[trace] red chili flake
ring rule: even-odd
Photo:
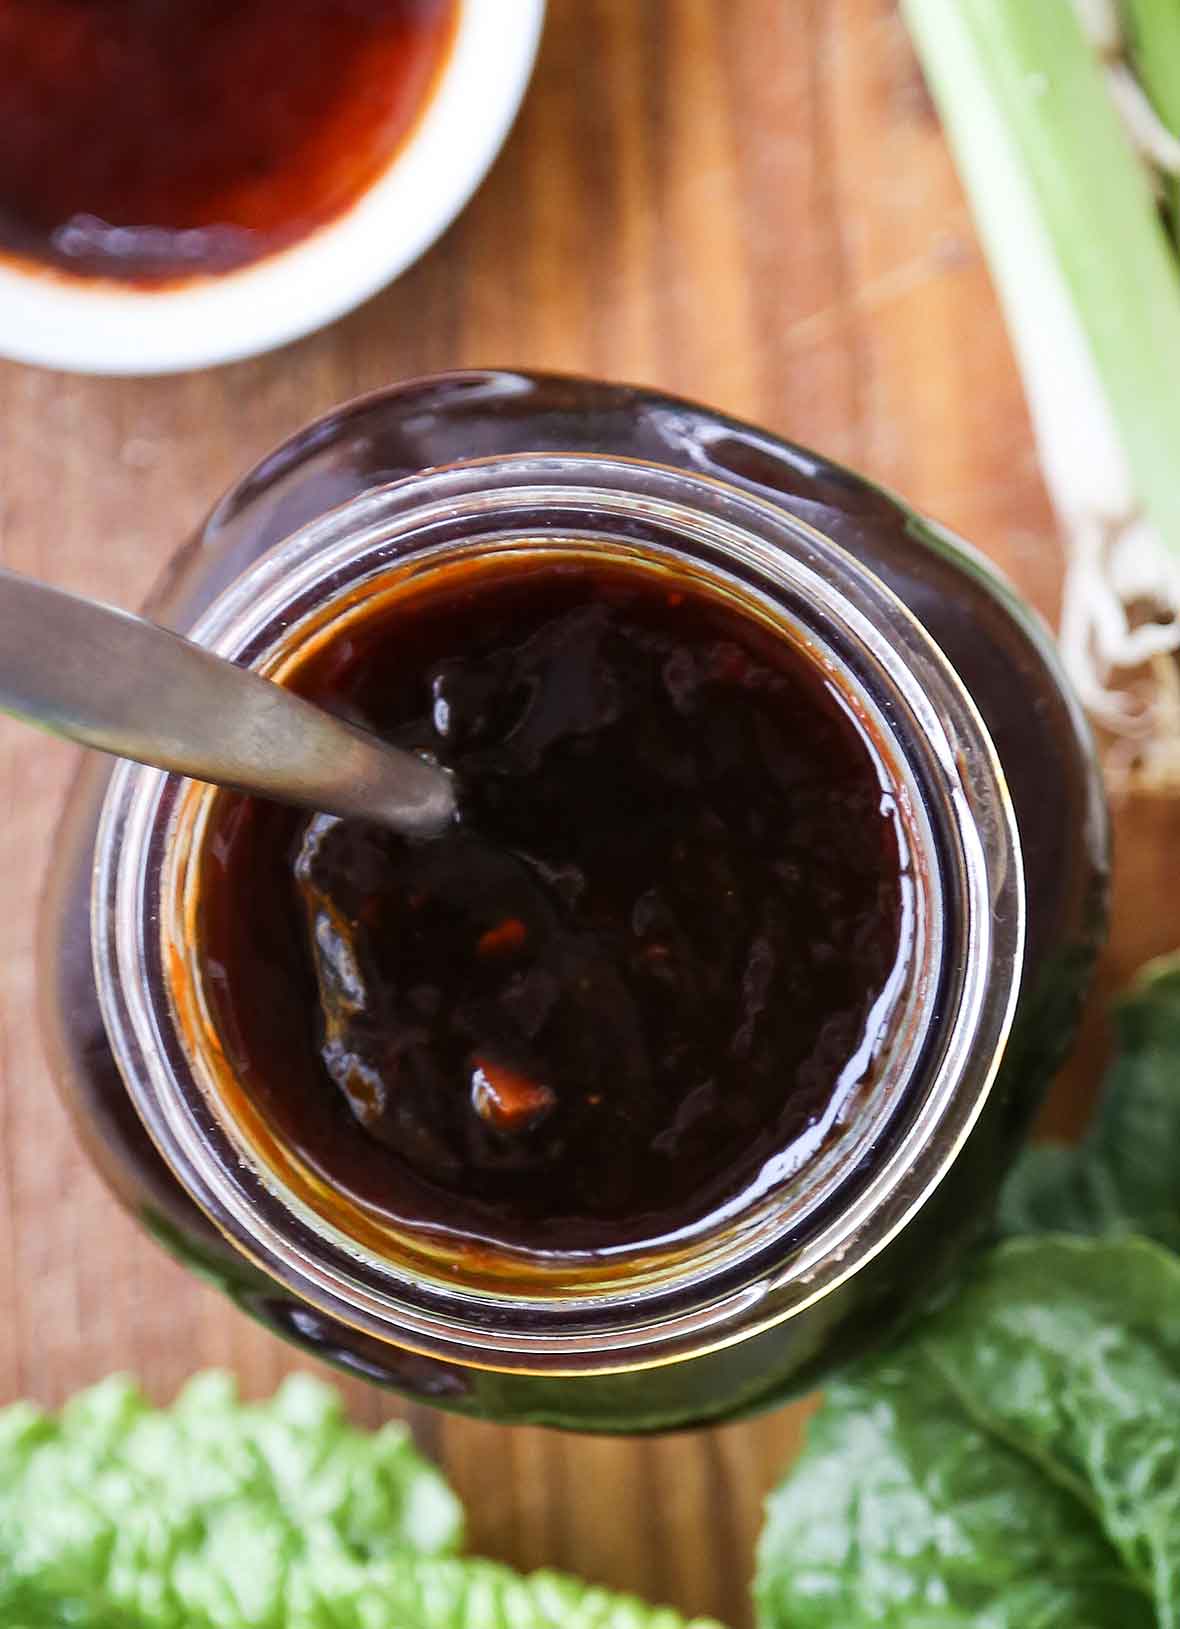
[[[482,1120],[499,1131],[514,1132],[526,1131],[536,1125],[556,1104],[556,1096],[551,1088],[514,1070],[477,1056],[473,1059],[474,1067],[471,1080],[471,1099],[473,1108]]]
[[[676,591],[666,594],[666,602],[669,607],[674,608],[679,606],[683,603],[684,597],[683,593]]]
[[[477,953],[482,957],[491,957],[516,953],[523,947],[527,940],[527,930],[524,923],[518,918],[508,917],[481,935],[477,943]]]

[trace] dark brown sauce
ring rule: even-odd
[[[864,730],[825,675],[785,638],[716,594],[632,567],[502,561],[453,571],[442,588],[369,616],[298,670],[297,687],[403,744],[434,752],[460,776],[462,824],[429,844],[227,796],[205,850],[200,938],[213,1019],[241,1088],[275,1133],[339,1195],[401,1223],[532,1250],[570,1252],[634,1247],[691,1231],[758,1189],[772,1163],[809,1155],[834,1111],[864,1087],[905,992],[899,835],[893,796]]]
[[[288,246],[346,210],[386,167],[425,105],[451,41],[457,9],[455,0],[0,0],[0,249],[76,274],[151,282],[232,270]]]

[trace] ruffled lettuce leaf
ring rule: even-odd
[[[270,1402],[243,1404],[227,1376],[209,1373],[190,1382],[171,1409],[154,1410],[130,1381],[116,1378],[83,1393],[55,1417],[22,1403],[0,1413],[0,1626],[4,1629],[711,1629],[708,1624],[549,1572],[524,1577],[492,1562],[453,1558],[463,1528],[460,1505],[438,1473],[416,1453],[403,1426],[390,1425],[371,1435],[350,1427],[335,1391],[303,1375],[290,1378]]]
[[[192,1380],[170,1409],[154,1410],[131,1381],[117,1376],[79,1395],[55,1416],[21,1403],[0,1413],[0,1623],[7,1625],[59,1601],[64,1622],[103,1624],[108,1611],[120,1625],[283,1625],[289,1580],[300,1567],[373,1561],[404,1554],[444,1554],[456,1549],[462,1534],[462,1508],[440,1475],[418,1455],[400,1423],[369,1435],[350,1426],[336,1392],[307,1376],[294,1375],[266,1402],[243,1404],[230,1377],[213,1372]]]

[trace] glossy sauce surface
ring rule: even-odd
[[[454,34],[456,0],[0,0],[0,249],[80,275],[149,282],[229,271],[289,245],[347,209],[380,173],[408,134],[429,96]]]
[[[240,1087],[282,1140],[337,1193],[397,1222],[530,1251],[572,1253],[637,1247],[693,1232],[817,1149],[866,1083],[906,990],[901,851],[894,797],[864,730],[823,674],[781,634],[710,591],[619,565],[501,562],[454,571],[432,594],[388,602],[300,668],[296,686],[401,743],[432,751],[459,773],[463,819],[454,833],[429,844],[239,798],[221,799],[202,877],[201,951],[214,1022]]]

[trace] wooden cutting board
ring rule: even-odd
[[[514,133],[488,182],[447,237],[395,286],[336,327],[275,356],[204,374],[147,382],[72,378],[0,363],[0,551],[6,564],[133,606],[218,493],[275,442],[341,400],[407,375],[459,365],[518,364],[610,375],[695,396],[821,449],[899,490],[990,552],[1049,617],[1056,611],[1060,565],[1014,366],[965,204],[903,30],[890,0],[553,0],[536,79]],[[0,1403],[27,1393],[49,1404],[116,1368],[134,1370],[163,1399],[197,1366],[224,1364],[256,1395],[302,1360],[175,1266],[123,1216],[89,1170],[54,1099],[35,1033],[32,941],[39,885],[72,752],[6,724],[0,744]],[[751,1424],[655,1442],[584,1440],[481,1426],[410,1409],[423,1446],[443,1463],[470,1509],[472,1548],[525,1567],[552,1564],[742,1625],[762,1498],[798,1442],[805,1406]],[[1180,843],[1180,806],[1142,802],[1121,810],[1115,925],[1102,983],[1116,986],[1147,954],[1180,944],[1180,898],[1171,857]],[[1097,1003],[1075,1065],[1050,1111],[1058,1126],[1078,1124],[1101,1061],[1106,1032]],[[350,1383],[348,1403],[366,1423],[403,1411],[395,1399]]]

